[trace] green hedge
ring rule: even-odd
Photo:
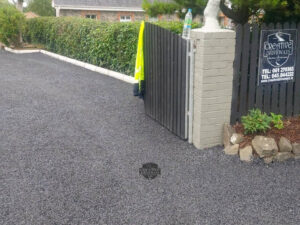
[[[24,40],[30,43],[39,44],[43,44],[47,50],[66,56],[96,65],[112,70],[127,74],[132,76],[134,73],[136,49],[137,47],[138,35],[140,23],[105,23],[93,20],[70,17],[62,17],[58,18],[48,17],[42,17],[38,18],[30,19],[27,22],[26,30],[24,34]],[[165,22],[157,24],[177,33],[180,33],[182,29],[182,23],[178,22],[165,23]]]
[[[25,16],[12,5],[10,4],[6,1],[0,0],[0,42],[1,42],[8,46],[12,46],[17,47],[21,46],[21,33],[23,32],[25,24]]]

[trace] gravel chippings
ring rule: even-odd
[[[259,159],[250,164],[240,162],[238,157],[225,156],[220,147],[200,151],[175,136],[145,115],[142,100],[132,97],[132,85],[38,54],[16,55],[0,51],[0,225],[121,225],[125,224],[134,225],[224,225],[300,225],[300,161],[291,160],[266,166]],[[139,168],[146,162],[155,162],[161,169],[161,175],[150,181],[139,175]]]

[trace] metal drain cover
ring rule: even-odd
[[[141,169],[140,167],[139,171],[140,175],[144,176],[147,179],[151,180],[155,178],[159,175],[161,174],[161,170],[158,166],[157,164],[153,163],[150,162],[150,163],[143,164]]]

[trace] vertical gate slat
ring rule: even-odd
[[[151,54],[151,61],[150,59],[151,67],[151,90],[152,94],[151,103],[151,116],[154,120],[155,116],[155,109],[156,111],[155,102],[155,75],[154,75],[156,71],[155,64],[155,56],[154,58],[155,52],[155,46],[154,48],[155,42],[155,32],[154,28],[151,23],[150,26],[150,31],[151,33],[150,38],[151,48],[150,46]]]
[[[278,114],[280,113],[279,104],[279,96],[280,84],[276,83],[272,85],[272,99],[271,112]],[[281,23],[277,23],[275,27],[277,29],[282,29],[282,27]]]
[[[231,122],[232,124],[236,122],[236,121],[239,117],[238,108],[238,94],[239,84],[240,72],[240,68],[242,49],[242,43],[243,31],[243,27],[242,25],[238,25],[236,29],[236,44],[235,55],[234,66],[233,83],[233,87],[231,113]]]
[[[249,62],[250,42],[250,25],[245,23],[243,33],[244,33],[243,46],[242,60],[241,79],[240,95],[239,104],[239,110],[241,115],[243,115],[247,114],[247,100],[248,80],[248,74]]]
[[[252,28],[252,36],[251,49],[250,68],[249,87],[248,105],[248,109],[253,109],[255,105],[255,98],[257,83],[257,73],[259,50],[259,27],[256,23]]]
[[[160,53],[159,42],[160,36],[159,38],[160,32],[159,32],[160,30],[157,26],[156,28],[156,33],[157,31],[156,40],[156,49],[157,53],[156,58],[156,91],[156,118],[159,122],[160,114],[160,97],[159,99],[160,91],[160,84],[159,80],[160,70]]]
[[[177,90],[178,82],[177,84],[178,76],[178,71],[177,67],[178,53],[179,49],[178,48],[178,38],[176,37],[174,37],[174,52],[175,50],[174,57],[174,65],[173,86],[173,94],[174,96],[173,101],[174,105],[173,112],[173,132],[177,133],[177,111],[178,106],[177,95]],[[175,108],[176,110],[174,110]]]
[[[158,75],[157,79],[158,89],[158,118],[157,118],[160,123],[162,123],[162,87],[162,48],[162,31],[159,27],[158,30],[158,43],[157,47],[158,51],[158,71],[157,75]]]
[[[182,63],[181,78],[180,96],[181,100],[181,109],[180,107],[181,112],[180,123],[181,123],[180,130],[181,128],[180,135],[183,139],[185,136],[185,116],[186,92],[186,67],[187,47],[187,41],[183,39],[182,38],[182,43],[180,47],[181,47],[182,51],[182,55],[181,62]]]
[[[147,29],[148,27],[146,22],[145,26],[144,35],[144,47],[143,45],[144,49],[144,69],[145,83],[148,83],[147,78],[148,80],[148,73],[147,69],[148,71],[148,65],[147,67],[148,62],[149,61],[147,61],[149,57],[148,56],[148,48],[146,46],[148,45],[147,40]],[[145,90],[145,94],[144,96],[145,100],[144,109],[145,107],[145,112],[148,113],[148,96]],[[145,88],[146,90],[146,87]]]
[[[149,101],[150,107],[150,114],[153,119],[154,111],[154,95],[153,91],[154,87],[153,82],[153,63],[153,37],[152,32],[153,34],[153,28],[151,24],[149,24],[149,30],[148,28],[149,34],[149,45],[148,43],[149,51],[149,69],[150,73],[149,77],[150,93],[150,97]],[[147,85],[146,86],[147,88]]]
[[[165,71],[164,73],[165,67],[165,45],[164,47],[165,41],[165,30],[163,29],[161,29],[161,47],[160,45],[161,53],[161,61],[160,59],[161,67],[161,76],[160,80],[161,94],[160,98],[161,100],[161,122],[165,127],[165,104],[164,106],[165,98]]]
[[[177,67],[178,68],[177,79],[177,95],[176,93],[177,99],[177,124],[176,133],[179,134],[180,134],[180,122],[181,114],[180,116],[181,98],[181,86],[182,78],[181,74],[182,68],[182,61],[181,63],[182,55],[182,51],[181,47],[182,43],[182,39],[178,37],[177,36],[178,42],[177,46],[178,50]]]
[[[286,110],[286,116],[290,117],[291,116],[293,115],[293,100],[294,86],[294,82],[288,82],[287,85],[287,98],[286,102],[287,100],[286,107],[287,107]],[[286,28],[295,29],[297,24],[293,23],[289,26],[289,24],[285,24]]]
[[[166,60],[167,58],[166,67],[166,107],[166,125],[169,130],[170,130],[170,115],[169,111],[170,107],[170,66],[171,62],[170,61],[170,46],[169,46],[171,42],[170,41],[170,33],[171,32],[167,31],[166,36]]]
[[[259,84],[259,78],[258,80],[256,94],[256,101],[255,108],[257,108],[263,110],[263,105],[264,107],[263,103],[264,97],[264,90],[266,86],[267,85],[261,84]],[[267,27],[264,23],[261,27],[260,33],[261,35],[261,31],[267,28]],[[259,44],[261,47],[261,40]]]
[[[156,101],[156,92],[157,94],[156,87],[157,89],[156,80],[156,76],[157,72],[156,63],[157,58],[155,57],[157,53],[156,50],[156,41],[157,37],[156,36],[157,32],[156,31],[156,27],[152,25],[152,34],[153,32],[152,39],[152,43],[153,53],[152,57],[153,57],[152,61],[153,67],[153,72],[152,76],[153,80],[153,112],[153,116],[152,118],[156,119],[156,112],[157,108]]]
[[[173,111],[174,107],[174,57],[175,53],[174,46],[174,37],[172,34],[171,39],[171,57],[170,74],[170,107],[169,111],[170,115],[170,130],[173,131],[174,131],[174,109]]]
[[[297,41],[297,46],[296,71],[295,81],[294,98],[294,116],[298,115],[300,112],[300,40],[300,23],[298,23],[297,30],[298,30],[297,35],[298,35],[297,37],[298,43]]]
[[[279,104],[280,112],[282,115],[286,115],[286,98],[287,84],[282,82],[280,84],[280,93]],[[286,24],[284,24],[283,28],[285,28]]]
[[[167,128],[167,116],[168,118],[167,111],[167,64],[170,62],[168,62],[167,45],[167,41],[168,37],[167,30],[164,30],[164,42],[163,46],[164,50],[164,82],[164,90],[163,88],[164,94],[164,100],[163,104],[164,110],[164,124]]]
[[[267,113],[269,114],[271,110],[271,97],[272,89],[273,85],[272,84],[268,84],[264,86],[263,104],[263,106],[262,110]],[[269,24],[266,28],[268,30],[273,30],[274,28],[274,24],[273,23]]]

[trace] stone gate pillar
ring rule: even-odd
[[[191,38],[194,42],[196,48],[194,72],[194,101],[193,130],[193,142],[195,146],[200,149],[211,147],[222,144],[223,128],[224,123],[229,123],[230,121],[233,79],[233,65],[235,49],[235,40],[236,36],[234,31],[221,29],[216,30],[196,29],[191,31]]]

